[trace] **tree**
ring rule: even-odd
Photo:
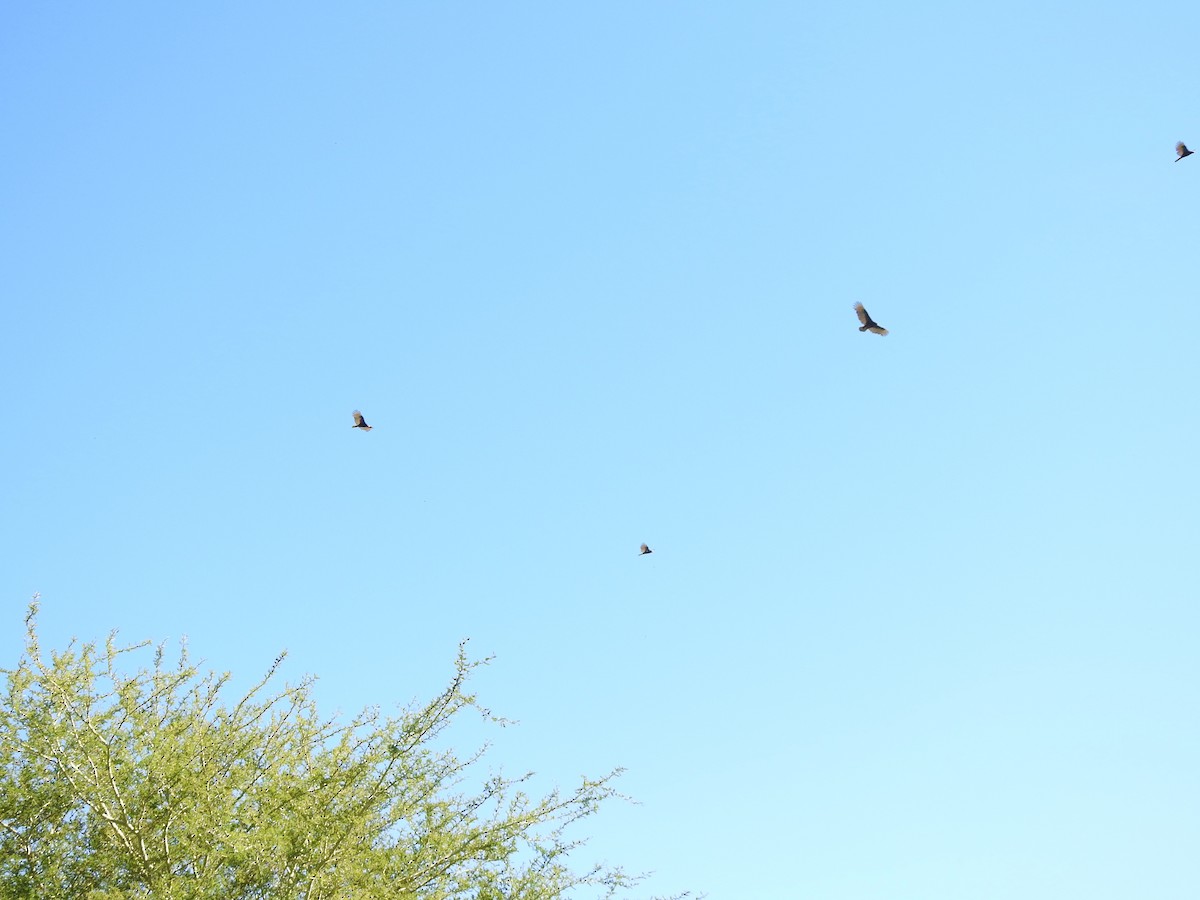
[[[75,642],[45,658],[37,643],[35,598],[26,619],[26,652],[15,669],[2,671],[7,687],[0,708],[0,898],[169,898],[173,900],[296,900],[402,898],[426,900],[549,900],[590,890],[609,897],[638,881],[617,869],[596,866],[575,872],[568,857],[582,842],[568,838],[565,830],[617,794],[612,784],[619,771],[534,800],[521,789],[532,773],[516,778],[488,776],[476,790],[462,790],[487,746],[464,758],[434,745],[457,714],[471,708],[499,723],[465,688],[471,672],[489,660],[470,661],[460,644],[452,682],[437,698],[388,718],[369,708],[346,721],[320,716],[311,695],[312,679],[272,690],[282,654],[253,688],[231,706],[222,700],[230,674],[200,673],[183,645],[172,663],[159,644],[151,664],[126,675],[120,667],[150,642],[119,647],[114,632],[103,646]]]

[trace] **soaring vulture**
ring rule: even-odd
[[[1179,161],[1187,156],[1192,155],[1194,151],[1190,151],[1183,142],[1176,143],[1176,151],[1178,155],[1175,161]]]
[[[862,324],[858,331],[863,332],[869,331],[872,333],[883,336],[888,335],[888,330],[877,324],[870,316],[861,303],[856,303],[854,307],[857,314],[858,318]]]
[[[649,554],[653,552],[645,542],[640,545],[640,551],[639,555],[645,555]]]
[[[355,424],[351,427],[367,431],[371,430],[372,426],[368,425],[360,411],[356,410],[352,412]]]

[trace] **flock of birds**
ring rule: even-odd
[[[886,336],[889,332],[873,320],[867,311],[861,303],[855,303],[854,308],[858,318],[861,323],[860,332],[870,332],[877,335]],[[368,424],[360,410],[353,410],[352,415],[354,422],[352,428],[365,432],[372,430],[372,426]],[[646,543],[641,543],[639,550],[639,555],[644,556],[654,552]],[[1180,158],[1190,153],[1181,142],[1177,148],[1180,153]]]
[[[861,303],[854,303],[854,309],[861,324],[858,330],[862,332],[868,332],[882,336],[888,335],[888,330],[876,323]],[[353,428],[366,432],[372,430],[372,426],[368,424],[360,411],[354,409],[353,414],[354,423]],[[1177,154],[1176,162],[1195,153],[1189,149],[1183,141],[1176,143],[1175,149]],[[638,554],[644,556],[654,552],[646,543],[641,543]]]
[[[886,336],[890,332],[872,319],[869,313],[861,303],[855,303],[854,308],[861,325],[858,330],[862,332],[870,332],[877,335]],[[372,430],[372,426],[368,424],[360,411],[356,410],[353,413],[354,424],[352,427],[365,432]],[[1176,143],[1175,149],[1177,154],[1176,162],[1195,153],[1189,149],[1183,141]],[[638,555],[648,555],[654,551],[645,543],[641,543]]]

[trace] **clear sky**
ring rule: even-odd
[[[194,653],[250,682],[286,647],[288,678],[315,672],[325,708],[389,707],[431,694],[449,679],[457,641],[498,658],[475,682],[483,703],[522,724],[494,735],[493,766],[536,771],[543,787],[625,765],[624,790],[640,800],[584,822],[593,854],[654,875],[647,890],[703,889],[715,900],[1039,900],[1197,897],[1200,816],[1195,325],[1200,157],[1173,163],[1177,139],[1200,145],[1195,4],[1171,3],[318,3],[8,3],[0,14],[0,381],[5,399],[0,448],[0,665],[15,663],[28,596],[42,592],[44,644],[70,637],[187,638]],[[855,300],[892,333],[859,334]],[[350,430],[357,407],[375,430]],[[485,733],[465,725],[464,750]]]

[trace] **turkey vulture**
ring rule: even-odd
[[[888,335],[888,330],[878,325],[870,316],[861,303],[856,303],[854,307],[858,317],[862,325],[858,330],[861,332],[869,331],[882,336]]]
[[[371,430],[373,427],[367,424],[360,411],[356,410],[352,412],[355,424],[351,427],[367,431]]]
[[[1176,143],[1176,151],[1178,155],[1176,161],[1179,161],[1187,156],[1192,155],[1194,151],[1190,151],[1183,142]]]
[[[640,551],[639,555],[645,555],[650,554],[653,552],[645,542],[640,545]]]

